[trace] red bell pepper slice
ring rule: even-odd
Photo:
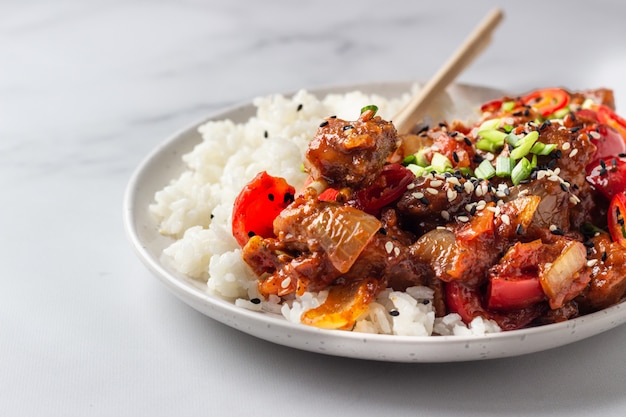
[[[487,308],[495,310],[512,310],[525,308],[546,299],[546,297],[538,277],[519,277],[511,278],[498,276],[490,279],[487,291]]]
[[[593,162],[586,167],[587,174],[586,178],[588,182],[610,201],[615,195],[626,191],[626,158],[616,156],[611,158],[602,158]]]
[[[626,205],[626,196],[623,192],[617,194],[613,197],[609,206],[608,219],[608,226],[610,234],[614,242],[616,242],[625,247],[626,247],[626,229],[625,225]]]
[[[543,118],[548,116],[564,108],[569,104],[570,98],[569,94],[565,90],[558,88],[547,88],[534,91],[520,99],[526,105],[530,106],[539,112]]]
[[[263,171],[250,181],[242,190],[235,200],[233,209],[232,232],[238,243],[243,247],[248,241],[251,236],[258,235],[265,238],[274,237],[273,222],[281,211],[294,201],[295,189],[287,183],[285,179],[272,176]]]

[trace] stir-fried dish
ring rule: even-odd
[[[519,97],[505,97],[482,105],[478,121],[470,124],[461,121],[443,122],[433,126],[416,126],[412,133],[398,135],[392,122],[381,119],[375,105],[364,107],[356,121],[346,121],[332,116],[322,121],[306,152],[302,167],[310,177],[304,190],[296,190],[284,180],[261,172],[244,188],[234,203],[232,231],[243,250],[243,258],[258,277],[259,292],[264,296],[292,297],[306,292],[329,291],[324,304],[302,313],[301,322],[324,328],[350,329],[382,289],[402,290],[417,285],[434,289],[434,308],[438,316],[457,312],[466,323],[478,316],[495,321],[504,330],[568,320],[619,303],[626,291],[626,193],[626,121],[615,113],[612,91],[604,89],[580,92],[550,87]]]

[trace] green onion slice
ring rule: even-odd
[[[452,162],[444,155],[440,153],[435,152],[432,157],[431,161],[431,165],[435,171],[442,173],[445,172],[453,167]]]
[[[520,140],[518,141],[516,147],[512,150],[510,155],[513,159],[517,160],[521,158],[526,156],[530,151],[532,147],[538,139],[539,135],[538,131],[532,131],[525,136]]]
[[[526,157],[522,157],[524,158],[520,159],[513,169],[511,174],[511,178],[514,185],[517,185],[530,176],[532,169],[531,163]]]
[[[373,111],[374,115],[377,113],[378,109],[379,108],[375,105],[369,105],[362,107],[360,113],[362,114],[367,111],[369,110]]]
[[[491,162],[485,159],[479,165],[476,169],[475,168],[474,174],[477,178],[484,179],[489,179],[493,177],[496,173],[496,171]]]
[[[512,158],[505,156],[498,156],[496,159],[495,175],[499,177],[507,177],[511,176],[512,170],[515,164],[514,160]]]

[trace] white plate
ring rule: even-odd
[[[280,316],[243,309],[207,293],[206,285],[167,268],[160,261],[160,253],[172,241],[158,233],[156,220],[149,214],[148,207],[153,201],[155,192],[161,189],[185,169],[181,157],[202,140],[196,128],[208,120],[231,119],[236,122],[245,122],[256,111],[250,102],[223,111],[174,135],[150,154],[137,169],[127,187],[124,204],[124,222],[131,242],[142,261],[172,292],[190,306],[210,317],[236,329],[274,343],[314,352],[345,357],[396,362],[449,362],[508,357],[536,352],[565,345],[601,333],[626,322],[626,302],[598,312],[561,323],[483,336],[449,336],[417,337],[382,335],[326,330],[290,323]],[[394,97],[410,90],[410,83],[397,82],[347,86],[310,91],[321,97],[331,92],[344,92],[354,90]],[[501,92],[487,88],[456,84],[447,89],[453,99],[478,103],[500,96]]]

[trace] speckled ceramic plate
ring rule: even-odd
[[[236,329],[268,341],[295,348],[332,355],[362,359],[401,362],[449,362],[508,357],[536,352],[565,345],[603,332],[626,322],[626,303],[620,304],[595,313],[566,322],[484,336],[445,336],[423,337],[376,335],[342,331],[331,331],[290,323],[280,316],[247,310],[207,293],[206,285],[169,269],[160,262],[160,253],[172,241],[158,233],[156,220],[148,213],[148,206],[153,202],[154,194],[185,169],[180,157],[202,140],[197,131],[198,125],[207,121],[229,118],[236,122],[244,122],[255,113],[251,103],[246,103],[218,113],[174,135],[151,153],[136,170],[128,185],[124,203],[124,221],[129,238],[140,258],[152,273],[157,277],[177,296],[187,304],[210,317]],[[341,93],[354,90],[394,97],[410,90],[410,83],[397,82],[347,86],[310,91],[321,97],[332,92]],[[478,103],[497,97],[502,93],[488,88],[456,84],[447,89],[452,99]]]

